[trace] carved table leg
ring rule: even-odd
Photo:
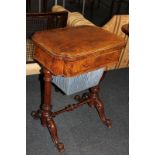
[[[90,96],[91,100],[89,104],[90,105],[95,107],[97,111],[102,122],[109,128],[113,127],[112,126],[112,124],[110,120],[106,118],[104,110],[104,106],[102,102],[99,98],[98,94],[99,90],[99,85],[91,88],[90,89]]]
[[[51,135],[53,141],[56,146],[60,152],[63,152],[64,151],[64,147],[63,143],[60,143],[59,140],[57,133],[57,130],[56,125],[52,117],[52,113],[51,110],[52,106],[51,101],[51,80],[52,76],[50,72],[48,70],[44,69],[43,68],[44,78],[44,90],[43,103],[41,107],[41,110],[35,111],[37,112],[32,112],[32,115],[34,119],[38,119],[39,118],[41,119],[41,123],[43,126],[48,128]]]
[[[56,125],[53,119],[52,118],[48,118],[47,121],[47,125],[51,135],[51,137],[54,143],[59,151],[59,152],[63,152],[64,150],[64,144],[60,142],[59,143],[59,138],[58,138]]]

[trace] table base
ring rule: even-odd
[[[57,111],[53,112],[51,111],[52,107],[51,100],[51,81],[52,75],[48,70],[44,68],[43,70],[44,76],[44,90],[43,103],[41,107],[38,111],[34,111],[33,110],[32,115],[34,119],[40,119],[41,121],[42,126],[47,127],[49,130],[51,137],[59,152],[63,152],[64,150],[64,144],[60,142],[57,132],[57,129],[55,121],[53,119],[55,116],[60,114],[64,112],[69,112],[74,110],[85,104],[87,104],[91,107],[95,107],[102,122],[109,128],[113,127],[112,126],[112,124],[110,120],[106,118],[104,110],[104,106],[103,102],[99,99],[99,85],[98,85],[94,87],[90,88],[90,92],[88,93],[83,94],[82,97],[81,97],[77,95],[75,96],[75,100],[77,100],[79,102],[75,104],[71,104]]]

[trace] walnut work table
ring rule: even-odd
[[[120,51],[125,44],[124,40],[114,35],[113,34],[98,27],[86,26],[78,26],[80,27],[61,28],[52,30],[48,30],[37,32],[31,37],[35,45],[35,49],[34,58],[40,63],[43,68],[44,78],[44,87],[43,102],[39,110],[32,113],[33,118],[36,119],[40,118],[42,126],[47,127],[49,130],[52,139],[57,148],[60,152],[64,152],[64,144],[60,142],[58,137],[56,124],[53,118],[57,115],[63,112],[68,112],[73,110],[77,108],[86,103],[91,107],[95,107],[102,122],[109,128],[111,128],[111,121],[105,117],[104,106],[99,98],[98,94],[99,90],[99,86],[96,86],[90,89],[90,93],[84,97],[76,97],[79,103],[69,105],[62,109],[52,113],[51,94],[51,81],[52,75],[68,77],[72,77],[91,71],[101,68],[106,67],[110,63],[117,63],[120,55]]]

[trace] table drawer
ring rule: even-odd
[[[118,50],[119,51],[114,51],[109,53],[90,56],[87,57],[79,60],[73,61],[69,61],[65,62],[64,71],[64,75],[70,76],[77,75],[78,75],[82,73],[98,69],[99,68],[106,67],[107,64],[112,63],[117,63],[119,59],[120,51]]]

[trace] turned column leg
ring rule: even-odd
[[[42,110],[41,123],[44,127],[45,126],[47,125],[47,118],[50,118],[51,114],[51,107],[52,109],[51,100],[51,80],[52,76],[50,72],[48,70],[44,69],[43,68],[44,79],[43,77],[44,82],[44,86],[43,99],[43,103],[41,107]]]
[[[89,104],[90,105],[95,107],[102,122],[109,128],[113,127],[112,126],[112,124],[110,120],[106,118],[106,115],[105,114],[103,102],[100,100],[98,95],[99,91],[99,85],[96,86],[91,88],[90,89],[90,96],[91,100]]]
[[[64,151],[64,147],[63,143],[60,143],[59,140],[57,133],[57,130],[56,125],[53,119],[51,114],[52,114],[51,110],[52,106],[51,101],[51,80],[52,76],[50,72],[46,69],[44,67],[43,71],[44,75],[43,81],[44,79],[44,86],[43,99],[43,103],[41,107],[41,110],[36,111],[38,112],[33,112],[32,115],[35,119],[39,118],[41,119],[41,123],[43,126],[48,128],[52,139],[57,148],[60,152],[63,152]]]

